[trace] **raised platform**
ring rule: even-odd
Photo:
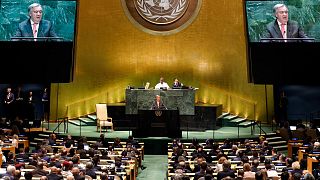
[[[194,137],[200,141],[198,142],[204,142],[210,138],[214,139],[216,142],[220,142],[228,138],[232,141],[238,141],[241,139],[254,139],[258,140],[260,129],[257,127],[254,128],[253,134],[251,134],[251,127],[239,127],[239,138],[238,135],[238,127],[222,127],[216,130],[194,131],[182,131],[182,137],[178,139],[180,139],[184,142],[191,142]],[[35,138],[48,138],[49,134],[55,130],[55,133],[63,137],[69,134],[74,138],[77,139],[82,136],[87,138],[87,140],[97,140],[101,133],[96,131],[96,126],[81,126],[81,127],[70,124],[68,126],[68,132],[61,132],[64,128],[62,123],[59,128],[57,128],[58,123],[49,123],[49,129],[47,129],[48,123],[43,124],[43,133],[41,128],[31,128],[29,134],[27,131],[27,134],[30,139]],[[138,140],[145,143],[145,153],[151,155],[163,155],[167,154],[167,143],[172,141],[172,139],[167,137],[148,137],[144,138],[135,138]],[[124,131],[118,131],[120,130],[111,131],[109,128],[108,131],[103,131],[104,134],[108,141],[113,141],[117,137],[125,141],[129,135],[132,135],[132,130]],[[279,137],[273,137],[277,134],[273,132],[272,127],[266,124],[262,124],[262,129],[268,134],[267,138],[271,141],[279,141]],[[276,149],[286,149],[286,147],[279,144],[273,144],[276,146],[280,146]],[[59,133],[58,129],[61,131]]]

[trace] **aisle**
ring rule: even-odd
[[[147,168],[143,170],[139,169],[139,173],[137,179],[138,180],[165,180],[166,178],[167,168],[167,164],[168,160],[167,159],[167,155],[144,155],[145,158],[143,162],[143,166],[147,167]]]

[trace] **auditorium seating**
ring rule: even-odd
[[[127,157],[122,156],[123,152],[127,150],[126,146],[126,142],[122,141],[121,144],[123,144],[123,148],[114,148],[115,155],[108,155],[108,159],[100,159],[98,166],[104,169],[108,169],[116,166],[116,162],[115,158],[120,158],[121,162],[121,167],[125,170],[121,172],[114,172],[119,176],[120,176],[125,180],[135,180],[138,174],[138,170],[141,166],[144,158],[144,142],[139,142],[140,147],[136,150],[140,152],[135,155],[135,158]],[[22,162],[25,167],[21,169],[22,173],[22,177],[26,172],[33,171],[35,167],[29,164],[29,162]],[[60,150],[64,149],[64,145],[61,144],[62,140],[57,138],[57,144],[52,146],[51,145],[51,149],[56,148]],[[85,167],[86,163],[91,159],[79,159],[79,167]],[[48,139],[45,137],[43,138],[35,138],[35,142],[32,143],[38,144],[46,141]],[[29,143],[25,144],[28,140],[24,139],[20,141],[24,147],[29,146]],[[97,141],[87,141],[89,146],[93,146]],[[10,150],[9,147],[4,146],[1,150],[8,150],[14,152],[14,148]],[[103,147],[99,147],[95,153],[102,151],[107,149]],[[103,171],[96,171],[97,179],[100,179],[100,175]],[[6,171],[5,167],[0,169],[0,174],[0,175],[5,173],[1,173]],[[46,154],[50,156],[54,155],[51,151]],[[65,160],[60,160],[60,163],[63,164]],[[33,179],[40,179],[40,177],[33,177]],[[108,142],[109,145],[111,145],[115,142]],[[100,158],[103,154],[99,153]],[[29,158],[32,159],[32,153]],[[110,177],[115,175],[109,174]],[[72,147],[75,149],[78,147]]]
[[[183,150],[186,151],[186,156],[185,156],[187,160],[184,161],[186,165],[191,166],[189,167],[193,170],[198,161],[192,160],[192,155],[191,155],[196,149],[189,146],[193,143],[181,142],[182,143],[181,147],[183,147]],[[175,172],[174,167],[173,165],[175,161],[173,159],[175,158],[173,154],[174,150],[173,145],[174,144],[170,142],[168,145],[168,178],[169,179],[175,175],[174,170]],[[229,161],[231,162],[231,169],[233,169],[237,172],[239,169],[243,169],[243,167],[240,161],[236,160],[232,160],[237,156],[232,155],[228,155],[232,150],[233,149],[223,149],[223,154],[227,155]],[[278,175],[279,176],[281,175],[282,171],[282,169],[286,167],[286,166],[275,159],[273,155],[265,156],[266,159],[272,159],[272,164],[273,164]],[[216,156],[211,156],[212,161],[210,162],[207,161],[207,164],[211,169],[215,170],[217,167],[218,161],[218,157]],[[256,141],[252,140],[249,141],[251,147],[258,147],[259,145],[260,144]],[[194,179],[195,173],[193,172],[191,173],[184,173],[184,175],[189,177],[190,179]],[[207,149],[203,149],[207,155],[213,149]],[[251,148],[251,151],[259,151],[262,149],[258,148]],[[257,170],[263,169],[266,167],[263,165],[259,165]],[[224,143],[225,142],[214,142],[216,143],[221,147]],[[243,150],[244,152],[247,148],[241,148],[241,146],[239,146],[238,150]],[[214,178],[217,178],[217,172],[215,172],[212,174]],[[198,143],[202,146],[205,147],[206,143]],[[233,142],[233,144],[240,144],[240,142]],[[248,155],[249,159],[253,156],[252,155]],[[252,163],[252,160],[249,160],[249,162],[250,163]],[[237,173],[234,175],[237,176]]]

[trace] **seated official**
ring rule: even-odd
[[[172,86],[172,88],[180,88],[184,85],[180,82],[179,81],[176,77]]]
[[[159,90],[160,89],[169,89],[170,88],[168,84],[165,82],[164,83],[164,78],[162,77],[161,76],[160,81],[155,87],[155,89]]]
[[[151,107],[151,110],[167,110],[167,109],[162,100],[161,99],[160,95],[156,95],[156,98]]]

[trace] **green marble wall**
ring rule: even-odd
[[[10,40],[10,37],[14,35],[17,28],[18,24],[28,18],[28,6],[33,3],[36,2],[41,4],[43,9],[43,19],[49,20],[54,23],[55,30],[58,36],[63,37],[65,41],[72,41],[74,38],[75,25],[76,11],[76,1],[67,1],[59,0],[61,1],[51,0],[0,0],[0,39],[5,41]]]
[[[180,115],[194,115],[195,90],[165,90],[167,91],[159,90],[152,90],[126,89],[126,114],[137,114],[139,109],[140,110],[149,110],[151,107],[156,95],[160,95],[162,100],[167,108],[170,110],[176,110],[178,106]]]
[[[247,11],[246,9],[247,15],[247,20],[249,36],[250,42],[258,42],[262,36],[264,31],[267,24],[275,19],[273,11],[273,6],[278,3],[283,3],[287,5],[289,10],[289,18],[296,21],[300,23],[308,37],[315,38],[318,43],[320,40],[320,0],[290,0],[286,1],[249,1],[246,3]]]

